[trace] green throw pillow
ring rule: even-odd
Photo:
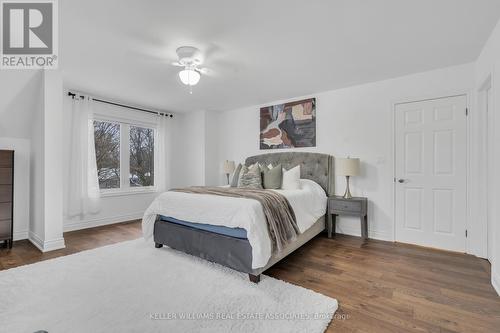
[[[261,167],[262,172],[263,184],[264,189],[280,189],[282,184],[282,165],[280,164],[276,166],[275,165],[272,169],[266,168],[268,167],[263,168]]]

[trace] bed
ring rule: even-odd
[[[167,192],[159,196],[151,205],[146,212],[143,219],[143,232],[145,239],[153,238],[156,247],[166,246],[231,268],[249,274],[250,281],[259,282],[260,274],[325,230],[326,207],[327,197],[334,192],[333,156],[317,153],[295,152],[286,152],[251,156],[246,159],[245,164],[250,165],[255,163],[281,165],[287,169],[297,165],[301,165],[301,178],[302,190],[291,190],[281,192],[289,201],[295,212],[300,232],[294,241],[289,243],[279,252],[273,251],[265,219],[259,202],[250,199],[230,198],[207,195]]]

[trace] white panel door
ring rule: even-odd
[[[396,241],[455,251],[465,252],[466,240],[466,108],[466,96],[458,96],[417,102],[398,104],[395,109],[395,146],[396,192]]]

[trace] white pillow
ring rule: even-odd
[[[282,188],[284,190],[292,190],[299,189],[301,188],[300,181],[300,165],[297,165],[297,166],[287,171],[287,170],[283,169]]]

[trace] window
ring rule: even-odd
[[[99,184],[101,189],[109,189],[120,188],[120,124],[101,121],[94,121],[94,135]]]
[[[136,191],[154,187],[155,183],[155,130],[146,126],[132,125],[118,121],[98,120],[94,120],[94,130],[96,157],[100,190],[104,192],[119,192]]]
[[[154,186],[154,134],[152,129],[133,126],[130,126],[130,170],[129,183],[131,187],[148,186]]]

